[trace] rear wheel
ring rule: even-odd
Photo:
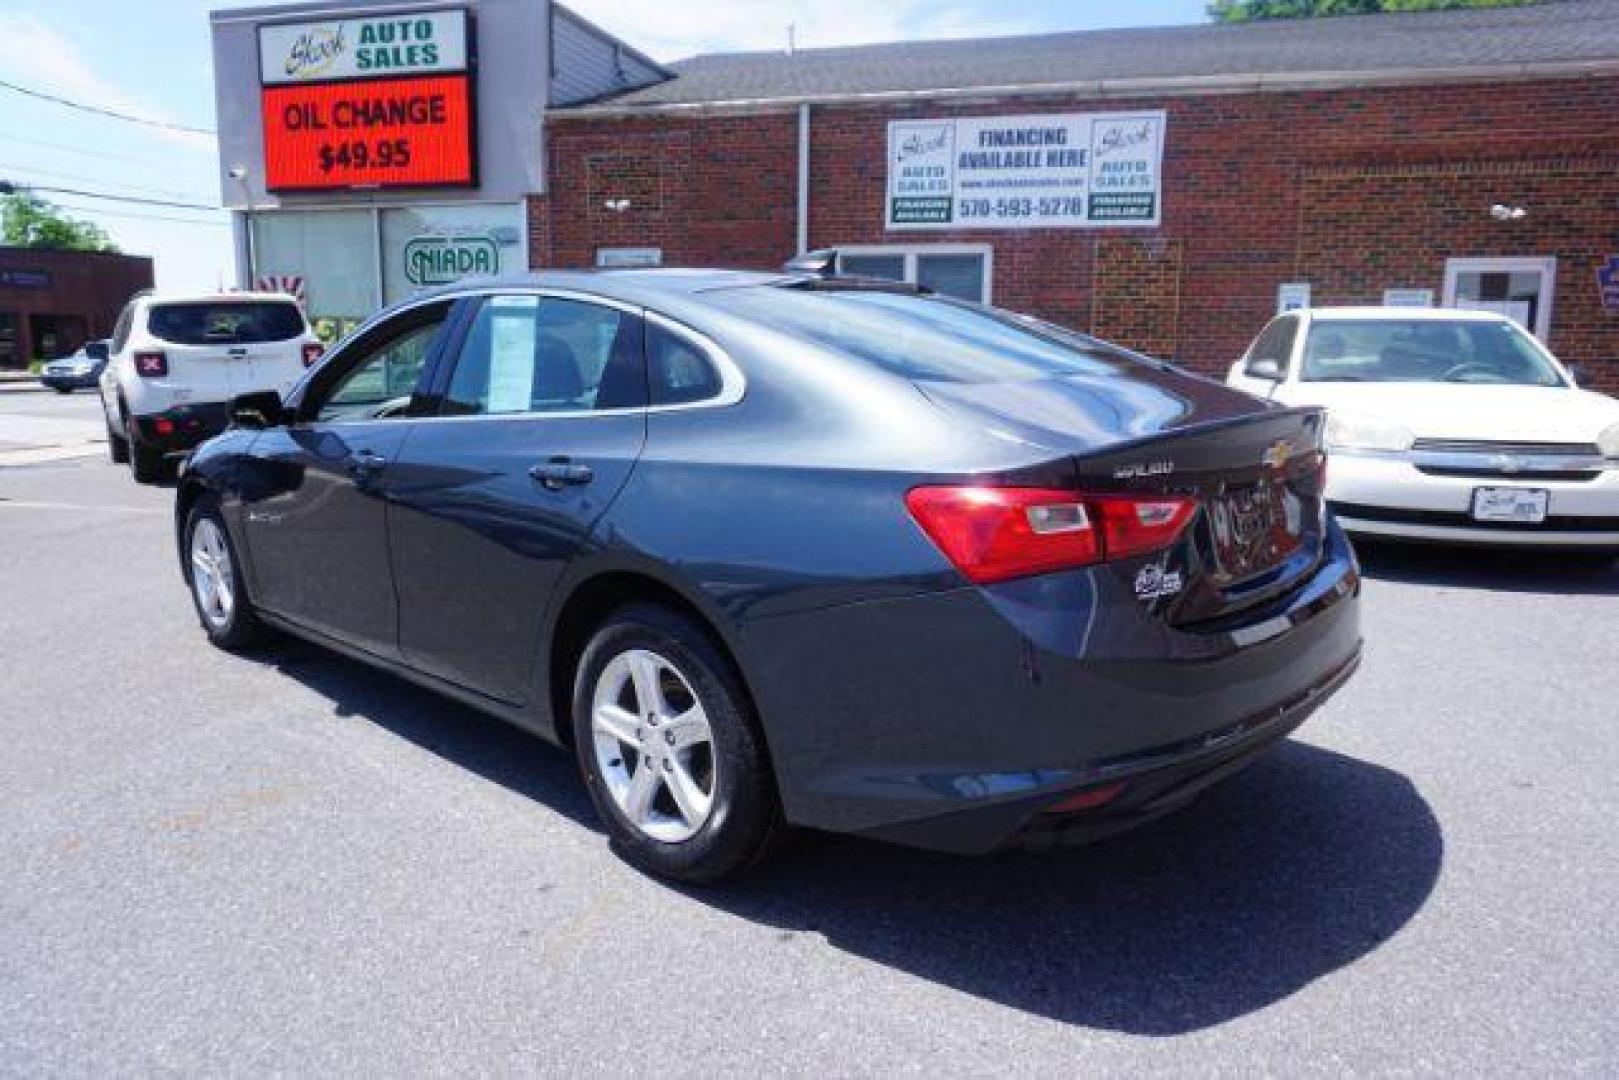
[[[168,478],[171,474],[170,466],[161,452],[144,446],[132,436],[128,436],[128,458],[134,480],[138,483],[147,484],[156,483]]]
[[[264,638],[264,630],[249,602],[232,542],[216,503],[210,498],[205,498],[191,511],[186,528],[186,563],[194,603],[202,625],[212,644],[230,651],[239,651],[259,643]]]
[[[106,428],[109,456],[112,463],[117,464],[126,464],[129,460],[129,443],[123,435],[114,431],[110,421],[107,421]]]
[[[761,734],[734,669],[703,629],[681,614],[660,606],[634,605],[612,614],[590,639],[577,669],[573,702],[575,751],[583,777],[615,847],[626,860],[648,873],[689,882],[713,882],[742,873],[764,858],[784,831],[775,785]]]

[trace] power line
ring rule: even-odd
[[[212,130],[142,117],[80,102],[25,87],[0,79],[0,87],[23,95],[81,111],[110,118],[157,128],[207,136],[213,136],[217,133]]]
[[[11,185],[4,181],[0,181],[0,193],[6,193],[7,186],[13,186],[20,192],[42,192],[142,205],[183,209],[214,211],[224,209],[217,205],[172,200],[156,199],[71,188],[28,184],[19,184]]]
[[[101,150],[89,150],[67,144],[38,139],[0,129],[0,139],[7,140],[72,154],[101,161],[108,160],[117,160],[131,163],[145,170],[152,172],[160,171],[161,167],[143,159],[129,154],[122,154]]]
[[[100,207],[68,203],[61,203],[59,208],[93,215],[194,225],[225,228],[230,226],[230,222],[178,216],[105,209]]]
[[[101,177],[48,169],[30,165],[6,164],[0,162],[0,172],[23,172],[35,174],[50,178],[95,182],[99,181]],[[138,185],[122,184],[118,186],[125,192],[160,195],[187,196],[188,192],[172,189],[162,189]]]

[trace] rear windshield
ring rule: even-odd
[[[956,300],[897,292],[770,287],[738,289],[709,295],[716,302],[767,325],[875,365],[909,380],[963,383],[1023,381],[1115,372],[1127,363],[1127,354],[1055,326]]]
[[[285,341],[299,337],[305,330],[305,321],[295,303],[275,301],[225,301],[219,302],[158,304],[149,308],[148,331],[159,339],[180,345],[245,344]]]
[[[1509,322],[1449,320],[1332,320],[1316,320],[1309,333],[1300,378],[1313,382],[1441,382],[1557,386],[1564,385],[1562,377],[1528,333]]]

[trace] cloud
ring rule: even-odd
[[[795,26],[796,44],[802,49],[905,40],[981,36],[1033,32],[1037,27],[1022,17],[984,14],[985,4],[952,3],[947,0],[707,0],[699,6],[662,0],[568,0],[566,6],[658,60],[666,61],[706,52],[784,49],[789,23]]]
[[[161,122],[176,122],[175,118],[149,106],[104,79],[70,40],[33,15],[17,12],[0,11],[0,73],[21,85],[81,103]],[[149,132],[171,142],[200,149],[213,150],[215,142],[212,136],[161,128],[147,128]]]

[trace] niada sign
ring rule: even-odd
[[[403,250],[404,273],[409,284],[419,287],[447,284],[467,275],[496,273],[500,267],[499,251],[495,239],[490,236],[444,236],[429,235],[414,237],[406,243]]]
[[[888,130],[888,180],[885,225],[890,229],[1157,227],[1161,222],[1162,159],[1167,119],[1162,111],[1118,114],[1067,114],[891,121]]]
[[[258,30],[261,83],[267,85],[465,71],[467,67],[467,12],[458,10],[415,12],[373,17],[261,26]]]

